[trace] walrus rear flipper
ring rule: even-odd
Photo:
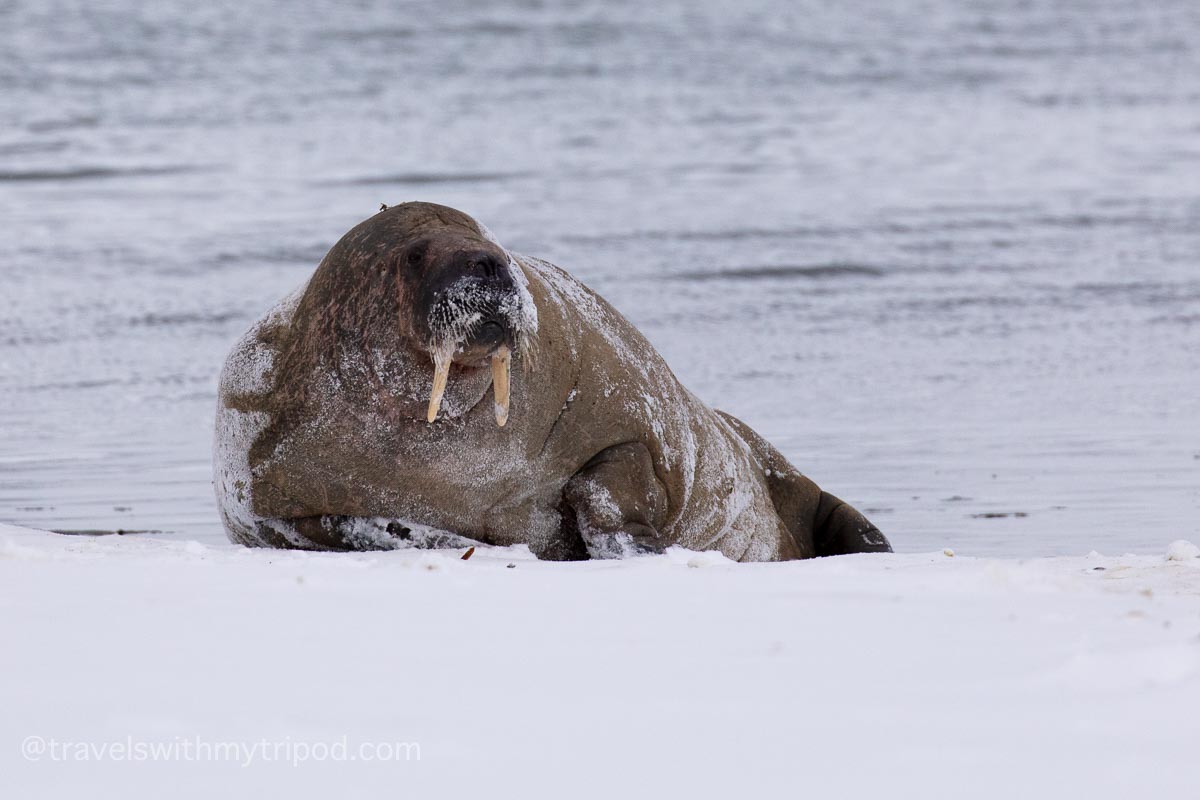
[[[884,535],[858,511],[840,499],[823,491],[811,480],[799,472],[768,442],[742,421],[720,410],[716,411],[749,446],[765,475],[772,502],[782,521],[792,534],[801,558],[873,552],[891,552],[892,548]]]
[[[818,557],[856,553],[879,552],[893,552],[890,544],[882,532],[853,507],[827,492],[821,491],[820,498],[812,523],[812,537],[815,553]]]

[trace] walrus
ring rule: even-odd
[[[744,422],[709,407],[684,387],[641,333],[609,304],[565,271],[545,261],[508,252],[480,223],[461,211],[430,203],[412,202],[385,208],[349,231],[332,248],[307,282],[252,326],[230,353],[221,374],[214,451],[214,482],[220,513],[230,540],[250,546],[335,551],[526,544],[539,559],[577,560],[657,553],[674,544],[698,551],[717,550],[735,561],[769,561],[892,550],[885,536],[854,508],[820,489]]]

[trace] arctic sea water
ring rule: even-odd
[[[6,1],[0,15],[0,520],[44,528],[150,530],[212,542],[223,540],[210,489],[210,445],[216,378],[226,351],[252,320],[305,279],[339,235],[383,204],[423,198],[459,207],[484,221],[507,247],[558,262],[601,292],[646,333],[693,392],[753,424],[821,485],[864,509],[902,551],[941,549],[992,555],[1160,552],[1168,540],[1200,537],[1200,8],[1194,2],[860,2],[516,3],[68,3]]]

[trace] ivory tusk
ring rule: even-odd
[[[502,346],[492,357],[491,363],[494,394],[494,408],[497,425],[503,427],[508,420],[510,401],[510,381],[511,353],[508,347]]]
[[[441,348],[433,352],[434,366],[433,384],[427,412],[427,422],[432,423],[436,420],[442,399],[447,383],[449,369],[453,353],[453,349]]]

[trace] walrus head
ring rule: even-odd
[[[508,419],[510,366],[514,353],[528,358],[537,329],[536,309],[522,268],[482,225],[464,213],[436,204],[415,202],[389,207],[349,231],[331,250],[310,280],[296,315],[305,329],[297,352],[309,358],[327,354],[338,364],[348,352],[352,363],[367,362],[372,358],[397,359],[410,364],[429,363],[434,375],[425,415],[428,422],[436,421],[454,364],[477,385],[475,376],[490,363],[497,425],[503,426]],[[384,372],[375,371],[384,391],[391,390]]]
[[[399,278],[401,304],[409,311],[410,336],[425,346],[434,366],[434,381],[427,412],[428,423],[436,419],[452,363],[477,366],[490,359],[495,399],[496,424],[505,425],[509,409],[509,382],[512,351],[527,348],[536,326],[536,315],[519,266],[480,226],[477,234],[456,229],[437,230],[412,239],[405,248]]]

